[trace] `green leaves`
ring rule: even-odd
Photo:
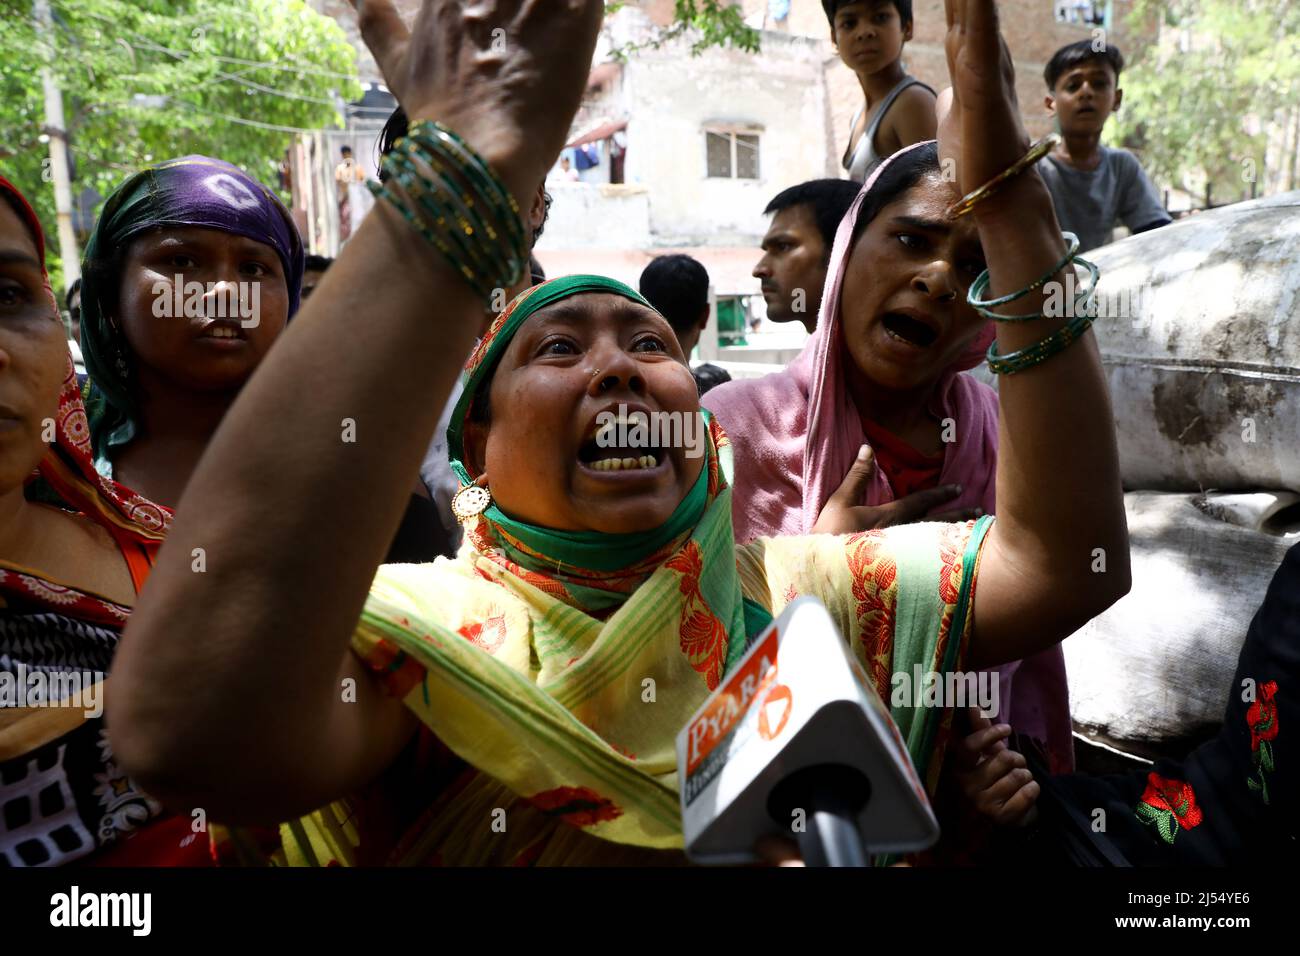
[[[300,0],[50,0],[55,24],[52,34],[41,34],[31,20],[31,3],[23,2],[0,15],[0,168],[31,198],[48,230],[55,224],[53,185],[42,172],[50,152],[40,140],[45,118],[40,71],[48,62],[63,90],[65,117],[69,133],[74,197],[89,186],[105,196],[124,177],[147,163],[194,152],[217,156],[240,166],[272,188],[278,187],[278,166],[294,130],[336,126],[341,120],[335,104],[360,98],[355,51],[333,19],[316,13]]]
[[[645,43],[628,44],[611,52],[615,58],[624,61],[633,53],[644,48],[657,49],[667,42],[694,31],[691,49],[692,55],[698,55],[712,46],[731,46],[750,53],[757,53],[760,48],[760,32],[744,23],[742,7],[733,5],[727,0],[675,0],[675,18],[673,24],[659,32],[655,39]],[[614,14],[626,4],[622,2],[607,2],[605,8],[607,16]]]
[[[1300,3],[1295,0],[1138,0],[1131,15],[1133,22],[1164,22],[1161,43],[1147,50],[1120,79],[1125,92],[1123,108],[1117,115],[1116,136],[1141,144],[1144,163],[1157,178],[1198,194],[1207,180],[1223,198],[1249,197],[1254,179],[1263,180],[1270,145],[1268,129],[1286,129],[1300,107]]]

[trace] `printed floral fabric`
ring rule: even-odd
[[[96,596],[45,580],[35,575],[0,569],[0,760],[0,867],[53,866],[89,861],[99,865],[204,865],[208,862],[206,838],[190,830],[188,818],[179,826],[168,826],[172,818],[119,769],[113,754],[102,715],[107,674],[128,609]],[[26,706],[26,697],[53,685],[74,694],[57,705]]]
[[[611,617],[597,620],[475,552],[469,541],[456,560],[380,569],[353,646],[390,693],[400,695],[438,742],[461,760],[466,775],[428,790],[425,807],[394,847],[376,854],[360,799],[342,801],[286,826],[274,862],[290,864],[356,864],[365,860],[449,865],[650,864],[682,861],[674,736],[717,684],[729,637],[696,597],[711,586],[707,554],[715,536],[729,534],[730,505],[722,495],[685,546],[653,573]],[[960,525],[911,525],[849,537],[761,539],[734,551],[744,597],[776,616],[794,595],[818,597],[888,701],[889,674],[916,664],[939,673],[960,667],[970,636],[972,597],[980,545],[992,519]],[[921,777],[932,788],[951,721],[950,709],[890,708]]]

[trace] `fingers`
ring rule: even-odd
[[[961,485],[944,485],[936,488],[919,491],[883,506],[889,515],[891,524],[901,524],[917,520],[939,505],[952,500],[962,493]]]
[[[996,808],[1002,806],[1016,794],[1019,790],[1034,781],[1032,774],[1026,767],[1017,767],[1009,770],[983,790],[984,798],[989,804]],[[996,760],[1001,760],[1004,754],[1011,754],[1015,752],[1007,750],[988,762],[992,763]]]
[[[962,522],[977,519],[985,514],[982,508],[964,508],[927,515],[928,520],[942,522]]]
[[[964,739],[975,754],[991,758],[1003,751],[1008,749],[1006,742],[1012,731],[1008,724],[989,725],[975,731]]]
[[[991,759],[1007,749],[1006,740],[1010,735],[1011,729],[1009,725],[992,725],[985,719],[982,726],[975,728],[972,733],[953,742],[953,757],[960,772],[968,773],[978,772],[981,759]]]
[[[1036,801],[1042,790],[1037,782],[1031,780],[1016,791],[1002,806],[995,815],[995,821],[1000,825],[1006,826],[1019,825],[1032,822],[1032,815],[1036,809]]]
[[[963,30],[970,45],[982,55],[981,59],[989,63],[984,57],[996,57],[1001,38],[1000,33],[997,6],[995,0],[968,0],[964,3]]]
[[[857,458],[851,466],[843,482],[831,497],[836,503],[845,507],[858,506],[863,499],[869,482],[875,469],[875,460],[873,450],[865,443],[860,449]]]
[[[966,718],[971,731],[976,732],[991,728],[993,725],[992,720],[984,714],[980,707],[976,705],[969,705],[966,709]],[[1001,724],[998,728],[1005,728],[1009,735],[1010,729],[1009,725]]]
[[[390,88],[396,93],[398,88],[393,81],[400,81],[398,66],[409,43],[410,35],[392,0],[351,0],[358,13],[358,25],[364,42],[374,57]]]
[[[1015,788],[1033,778],[1026,768],[1025,758],[1019,753],[1008,748],[999,750],[996,754],[980,763],[968,776],[971,785],[981,791],[991,791],[1006,778],[1021,770],[1026,771],[1017,778],[1016,786],[1007,788],[1004,796],[1009,796]]]

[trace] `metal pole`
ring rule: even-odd
[[[51,68],[46,64],[41,71],[45,103],[45,134],[49,137],[50,175],[54,185],[59,249],[63,265],[65,288],[70,286],[80,275],[80,258],[72,220],[72,197],[68,163],[67,140],[62,96]],[[33,14],[37,29],[49,45],[47,62],[53,58],[55,43],[52,18],[48,0],[35,0]]]

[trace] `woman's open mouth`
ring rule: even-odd
[[[647,473],[658,469],[666,460],[667,456],[663,449],[654,447],[612,445],[608,444],[603,446],[594,438],[583,443],[578,456],[580,463],[587,469],[599,472],[638,472]]]
[[[651,473],[667,463],[667,452],[655,439],[653,432],[645,427],[649,417],[643,412],[608,420],[603,426],[593,428],[588,437],[579,447],[578,459],[585,469],[603,473],[622,472]]]
[[[890,337],[913,347],[921,349],[928,348],[939,338],[939,329],[911,316],[895,312],[885,313],[882,319],[882,324],[886,332]]]
[[[234,349],[244,347],[248,342],[248,338],[242,326],[237,322],[219,320],[207,323],[198,336],[198,340],[206,344],[224,349]]]

